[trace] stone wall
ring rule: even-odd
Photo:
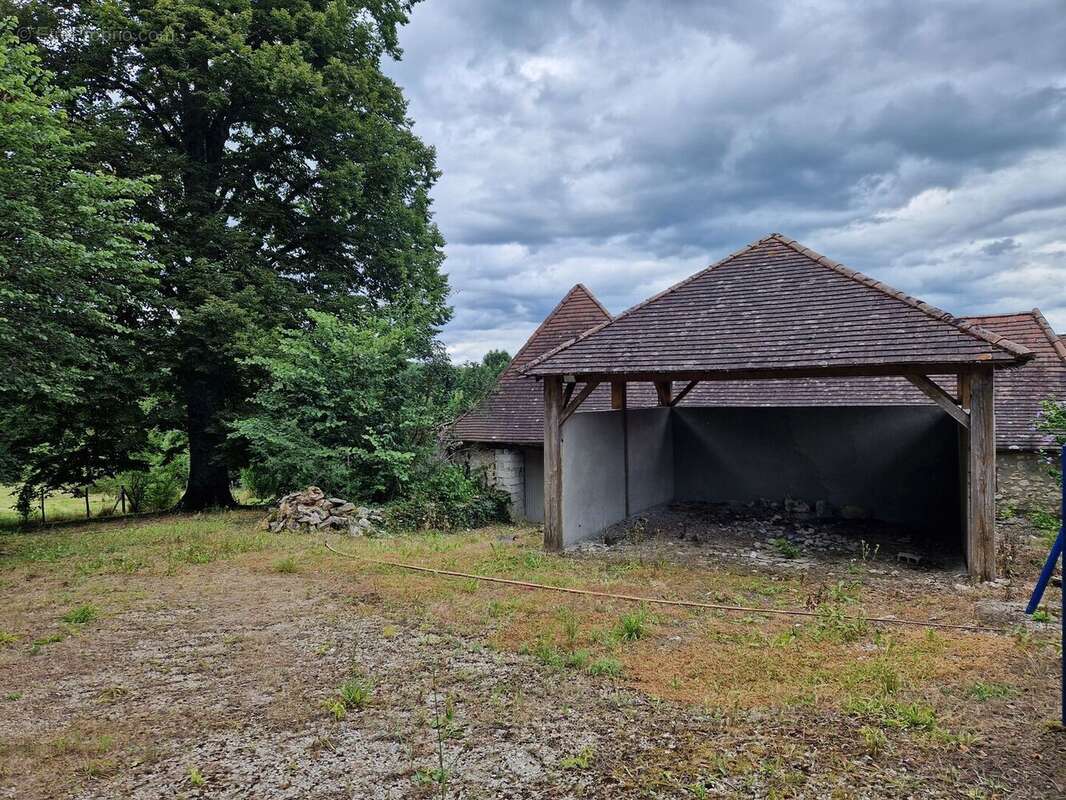
[[[515,448],[499,448],[483,446],[472,446],[463,451],[461,456],[472,472],[483,471],[488,484],[505,492],[511,497],[510,512],[512,520],[525,519],[525,459],[522,450]]]
[[[1024,451],[998,450],[997,455],[997,506],[1002,516],[1009,508],[1016,512],[1047,511],[1061,514],[1061,488],[1050,472],[1058,452],[1046,453]]]

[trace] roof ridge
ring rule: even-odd
[[[534,330],[522,346],[515,354],[508,365],[500,375],[499,379],[512,370],[513,366],[517,363],[519,358],[547,325],[564,307],[574,294],[580,291],[594,303],[608,318],[605,322],[609,321],[613,318],[610,313],[583,283],[579,282],[572,286],[564,296]],[[544,354],[533,359],[527,367],[539,360]],[[525,372],[523,368],[520,372]]]
[[[1063,361],[1066,364],[1066,344],[1050,325],[1038,307],[1034,307],[1030,313],[1042,331],[1047,337],[1051,343],[1053,348]]]
[[[646,299],[628,308],[619,314],[575,337],[542,354],[530,362],[523,368],[522,372],[526,372],[565,349],[578,342],[639,310],[645,306],[701,277],[716,268],[765,242],[779,234],[770,234],[743,247],[676,283],[666,288]]]
[[[973,337],[991,344],[1019,357],[1030,357],[1034,354],[1030,349],[1014,342],[1001,335],[974,324],[929,304],[862,273],[852,269],[817,252],[780,233],[774,233],[766,238],[776,240],[821,265],[921,311],[932,318],[951,325]]]

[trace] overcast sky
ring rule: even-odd
[[[1039,306],[1059,332],[1066,332],[1066,6],[1063,1],[994,3],[806,2],[584,2],[496,0],[425,0],[401,35],[405,58],[387,69],[406,90],[417,134],[437,149],[442,176],[434,192],[436,217],[444,235],[455,316],[443,337],[455,359],[477,358],[494,346],[514,351],[571,285],[583,281],[614,314],[771,231],[781,231],[822,253],[956,314],[1020,311]]]

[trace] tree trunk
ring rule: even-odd
[[[196,511],[212,508],[229,508],[237,505],[231,493],[228,466],[225,460],[226,434],[218,419],[221,401],[216,384],[202,380],[191,380],[186,387],[187,417],[187,429],[190,459],[188,484],[184,495],[178,505],[178,509],[186,511]]]

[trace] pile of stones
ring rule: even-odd
[[[264,521],[263,528],[276,533],[284,530],[298,532],[346,532],[352,535],[371,535],[376,532],[383,520],[379,513],[364,506],[360,506],[340,498],[327,498],[322,490],[314,485],[304,490],[285,495]]]

